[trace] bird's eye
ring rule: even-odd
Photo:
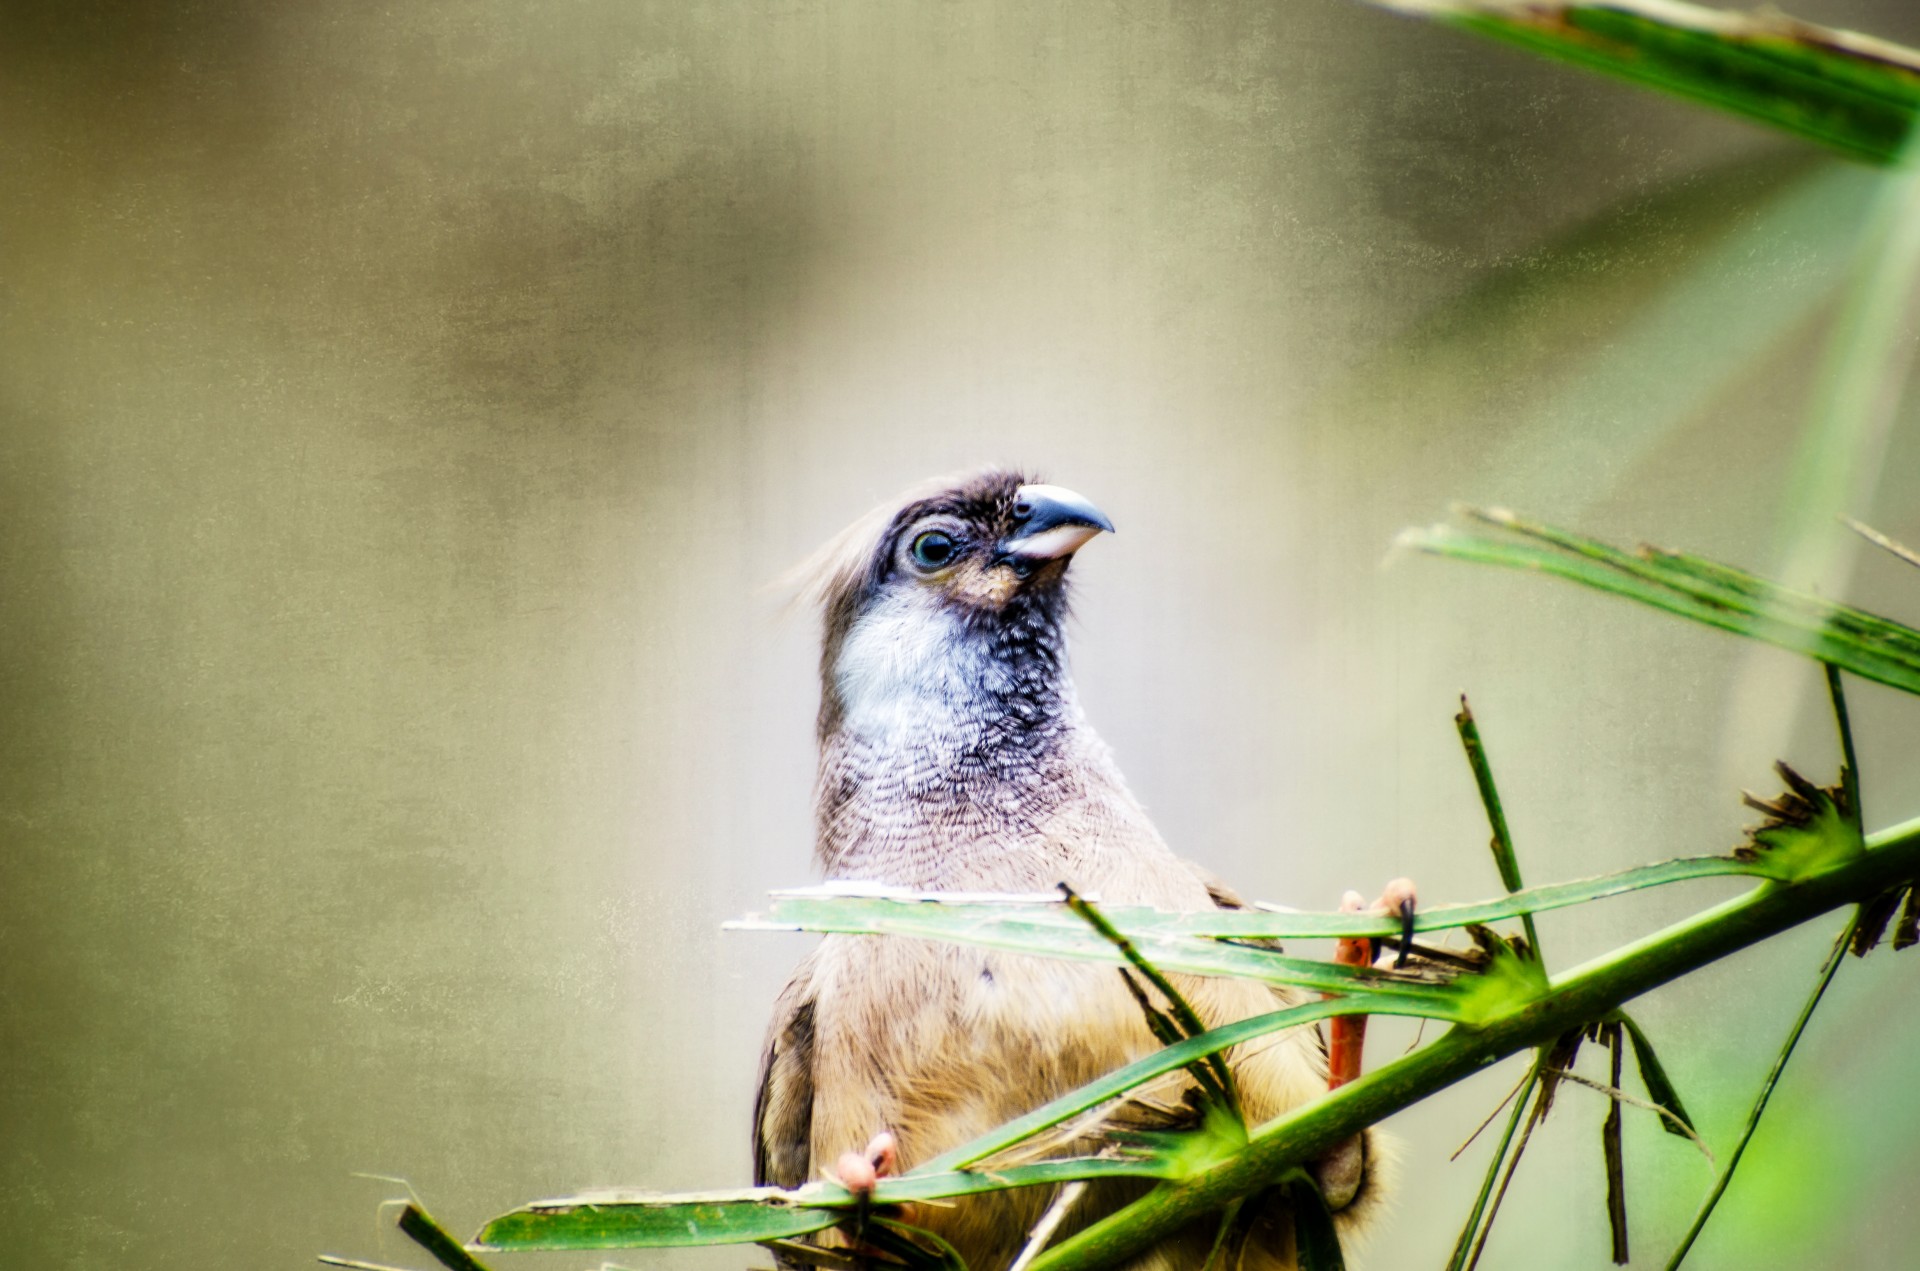
[[[915,538],[910,549],[914,560],[919,566],[929,569],[939,568],[950,562],[955,554],[956,545],[952,537],[940,531],[928,531]]]

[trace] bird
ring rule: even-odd
[[[806,592],[822,615],[814,848],[824,876],[931,892],[1035,892],[1063,885],[1107,903],[1192,911],[1243,904],[1230,887],[1168,847],[1083,712],[1067,662],[1068,570],[1077,550],[1115,525],[1083,495],[998,467],[922,484],[858,520],[805,564]],[[910,939],[827,934],[778,995],[761,1058],[752,1137],[756,1184],[793,1189],[823,1175],[869,1190],[876,1176],[910,1168],[1159,1047],[1125,979],[1112,967]],[[945,1238],[974,1271],[1001,1271],[1014,1262],[1050,1206],[1070,1200],[1054,1240],[1096,1221],[1146,1190],[1140,1181],[1118,1179],[1071,1194],[1029,1187],[914,1208],[913,1222]],[[1326,1093],[1330,1082],[1326,1038],[1310,1024],[1239,1046],[1227,1056],[1249,1124],[1257,1124]],[[1315,1167],[1344,1243],[1373,1220],[1390,1188],[1388,1152],[1370,1129]],[[1209,1027],[1302,1002],[1301,992],[1228,978],[1171,977]],[[1230,1267],[1286,1269],[1295,1265],[1289,1214],[1276,1191],[1245,1207]],[[1169,1238],[1126,1264],[1141,1271],[1198,1271],[1208,1260],[1220,1224],[1208,1220]],[[1169,1124],[1191,1109],[1181,1073],[1109,1114],[1109,1124]]]

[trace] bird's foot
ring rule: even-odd
[[[1330,1209],[1338,1211],[1352,1202],[1363,1185],[1367,1170],[1366,1136],[1357,1135],[1339,1144],[1313,1163],[1312,1172]],[[1328,1087],[1330,1092],[1359,1077],[1362,1071],[1366,1022],[1364,1014],[1332,1018],[1328,1030]],[[1413,882],[1399,877],[1389,882],[1378,900],[1369,908],[1359,892],[1348,891],[1341,902],[1340,911],[1352,913],[1377,912],[1398,916],[1403,927],[1395,965],[1404,964],[1412,939],[1413,920],[1417,899]],[[1385,957],[1371,938],[1344,938],[1336,942],[1335,963],[1364,968]]]
[[[1397,968],[1406,964],[1413,940],[1417,895],[1414,883],[1408,878],[1401,877],[1390,881],[1372,908],[1372,912],[1380,912],[1398,917],[1402,924],[1397,954],[1393,965]],[[1374,946],[1373,951],[1378,957],[1378,942],[1368,942]]]
[[[842,1153],[828,1175],[852,1193],[856,1202],[847,1222],[842,1224],[843,1238],[852,1254],[856,1271],[867,1271],[883,1254],[868,1239],[870,1217],[881,1214],[912,1222],[914,1207],[909,1205],[873,1207],[873,1195],[879,1181],[895,1173],[898,1166],[897,1142],[892,1132],[882,1131],[873,1138],[862,1151]]]
[[[1336,1089],[1359,1076],[1362,1069],[1366,1017],[1361,1015],[1335,1017],[1329,1024],[1329,1089]],[[1347,891],[1339,909],[1351,913],[1375,912],[1397,915],[1401,921],[1402,931],[1395,966],[1403,965],[1412,941],[1412,930],[1417,901],[1415,886],[1408,878],[1397,878],[1389,882],[1374,906],[1368,907],[1359,892]],[[1336,942],[1334,961],[1339,964],[1358,967],[1371,966],[1380,955],[1375,940],[1364,938],[1342,938]]]
[[[883,1131],[872,1139],[862,1152],[845,1152],[839,1158],[830,1174],[846,1189],[862,1199],[870,1199],[879,1180],[892,1174],[897,1166],[897,1141],[891,1132]]]

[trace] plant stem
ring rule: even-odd
[[[1503,885],[1509,893],[1519,892],[1524,886],[1510,832],[1486,752],[1467,698],[1463,693],[1460,700],[1461,708],[1455,720],[1492,832],[1492,850]],[[1522,913],[1522,920],[1529,945],[1538,957],[1540,947],[1532,913]]]
[[[1848,797],[1848,814],[1858,825],[1864,814],[1860,792],[1860,777],[1847,704],[1840,669],[1830,663],[1822,663],[1830,696],[1843,757],[1842,786]]]
[[[1819,977],[1762,1086],[1748,1117],[1741,1135],[1682,1240],[1667,1264],[1667,1271],[1679,1268],[1724,1193],[1765,1110],[1772,1093],[1812,1014],[1835,975],[1851,942],[1860,917],[1857,908],[1834,943]]]
[[[1519,1141],[1501,1176],[1498,1188],[1494,1194],[1485,1224],[1481,1227],[1465,1266],[1465,1271],[1474,1271],[1483,1253],[1499,1209],[1534,1129],[1544,1118],[1544,1095],[1530,1111]],[[1543,1060],[1546,1052],[1542,1051],[1540,1055]]]
[[[1063,882],[1058,887],[1069,909],[1117,949],[1126,960],[1162,994],[1169,1004],[1174,1020],[1188,1039],[1207,1032],[1207,1026],[1163,972],[1141,953],[1137,946],[1090,903]],[[1200,1068],[1212,1074],[1212,1081],[1235,1120],[1244,1124],[1244,1115],[1232,1071],[1217,1053],[1196,1066],[1196,1077],[1201,1076]],[[1163,1044],[1170,1044],[1175,1039],[1163,1039]]]
[[[1488,759],[1466,696],[1461,694],[1461,711],[1454,717],[1492,832],[1491,846],[1502,881],[1509,894],[1520,892],[1524,885],[1512,839]],[[1539,1081],[1548,1056],[1545,1048],[1538,1051],[1516,1098],[1514,1108],[1488,1167],[1480,1191],[1448,1264],[1448,1271],[1456,1271],[1477,1262],[1500,1204],[1496,1198],[1483,1229],[1480,1224],[1516,1128]],[[1534,957],[1544,960],[1532,913],[1522,913],[1525,935]],[[1506,1170],[1499,1192],[1502,1197],[1520,1156],[1516,1153]],[[1528,1119],[1526,1135],[1530,1135],[1535,1120]],[[1522,1136],[1521,1151],[1527,1138]]]
[[[1119,1262],[1187,1224],[1269,1184],[1291,1167],[1316,1158],[1355,1133],[1518,1050],[1543,1044],[1569,1030],[1601,1018],[1627,1001],[1684,974],[1840,906],[1854,903],[1920,875],[1920,823],[1917,819],[1874,835],[1868,851],[1794,882],[1761,887],[1566,973],[1545,993],[1473,1027],[1456,1026],[1425,1049],[1364,1076],[1319,1101],[1259,1127],[1244,1150],[1211,1168],[1161,1185],[1139,1201],[1076,1234],[1035,1261],[1034,1271],[1082,1271]]]
[[[1507,1152],[1522,1117],[1528,1115],[1530,1099],[1538,1082],[1546,1054],[1544,1049],[1537,1052],[1528,1072],[1513,1098],[1513,1109],[1489,1164],[1477,1197],[1448,1262],[1447,1271],[1458,1271],[1465,1266],[1469,1251],[1476,1247],[1475,1237]]]

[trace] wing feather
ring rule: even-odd
[[[811,1135],[814,1098],[814,997],[807,966],[803,966],[778,997],[762,1055],[754,1116],[754,1171],[756,1184],[793,1188],[806,1183],[812,1171]]]

